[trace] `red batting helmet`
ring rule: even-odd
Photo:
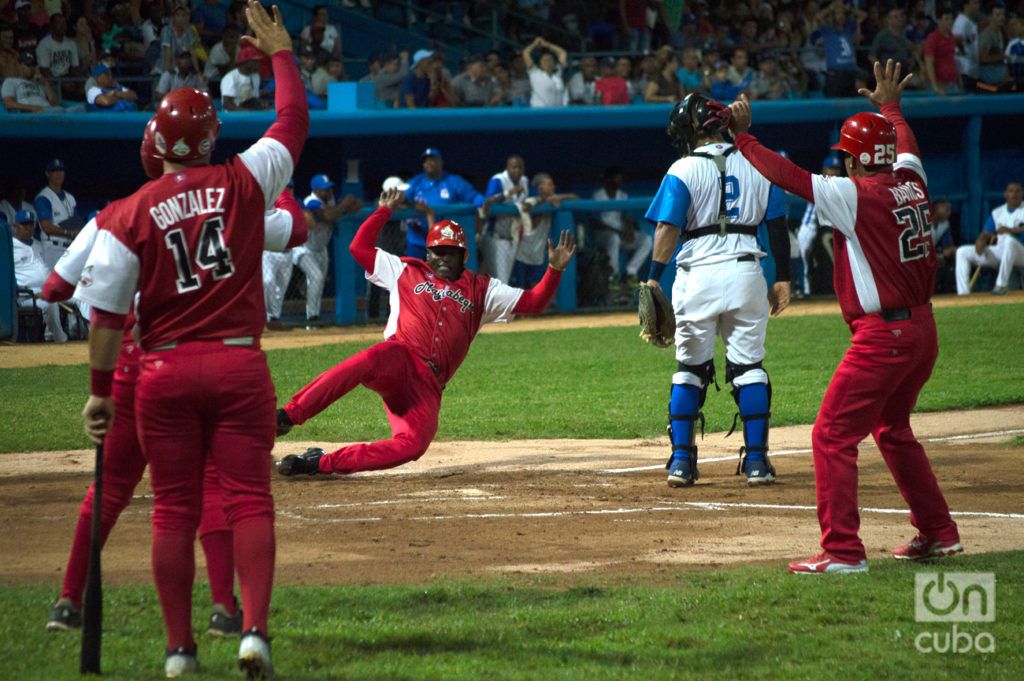
[[[452,246],[464,249],[467,249],[467,241],[465,233],[463,229],[458,223],[451,220],[443,220],[433,225],[429,231],[426,240],[426,247],[431,248],[441,246]]]
[[[155,116],[150,120],[145,129],[144,136],[140,148],[140,157],[142,165],[147,176],[151,179],[155,179],[161,176],[163,172],[163,165],[161,156],[157,153],[155,143],[154,133],[156,126],[156,121]]]
[[[841,127],[839,140],[831,149],[845,151],[865,166],[890,165],[896,162],[896,134],[894,126],[884,117],[876,113],[862,112],[849,117]]]
[[[179,88],[169,93],[163,100],[153,120],[155,125],[153,130],[154,144],[158,157],[173,162],[185,162],[208,158],[213,149],[220,128],[220,124],[213,102],[207,93],[191,88]]]

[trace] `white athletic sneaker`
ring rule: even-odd
[[[165,673],[167,678],[176,678],[196,673],[199,667],[195,649],[190,650],[183,647],[178,648],[167,652],[165,662]]]
[[[853,563],[842,561],[824,551],[817,555],[802,561],[796,561],[789,564],[788,572],[795,574],[817,574],[836,573],[840,574],[863,573],[868,572],[868,562],[864,559]]]
[[[269,641],[257,628],[253,627],[242,634],[238,659],[239,668],[246,674],[246,678],[250,680],[263,679],[271,679],[273,675]]]

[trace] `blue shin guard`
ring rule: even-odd
[[[667,464],[670,486],[688,486],[699,477],[697,470],[697,448],[694,443],[696,434],[696,421],[701,421],[703,430],[703,416],[700,411],[705,391],[693,385],[673,383],[671,391],[669,410],[669,432],[672,448],[672,454]]]
[[[770,412],[768,385],[764,383],[753,383],[736,388],[740,417],[743,422],[744,443],[750,460],[763,460],[767,449],[767,441]]]

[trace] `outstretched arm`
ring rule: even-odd
[[[390,219],[395,207],[402,203],[404,197],[402,192],[396,189],[392,189],[380,194],[378,209],[365,220],[358,230],[349,248],[350,252],[358,264],[368,272],[373,272],[375,267],[376,253],[376,243],[381,230]]]
[[[901,80],[901,64],[889,59],[884,68],[877,60],[874,64],[874,72],[876,80],[876,86],[874,92],[864,88],[859,89],[859,93],[867,98],[879,108],[882,114],[896,129],[898,154],[906,153],[920,156],[919,149],[914,135],[902,114],[899,105],[902,92],[914,75],[909,74]]]
[[[748,133],[752,120],[752,115],[749,99],[744,93],[730,106],[731,113],[729,128],[734,137],[735,145],[749,162],[766,178],[773,184],[791,193],[813,202],[813,193],[810,173],[760,144],[757,139]]]

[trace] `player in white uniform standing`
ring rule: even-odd
[[[975,244],[961,245],[956,252],[956,272],[957,294],[962,295],[970,294],[970,276],[973,267],[980,266],[999,269],[992,293],[997,295],[1006,294],[1014,266],[1024,266],[1024,245],[1021,241],[1024,237],[1024,194],[1021,183],[1010,182],[1004,191],[1005,203],[992,210]]]
[[[789,243],[783,194],[758,173],[722,136],[729,122],[729,108],[698,94],[687,95],[672,111],[667,132],[683,155],[670,167],[645,217],[657,225],[648,287],[660,287],[659,280],[681,237],[684,242],[676,260],[677,270],[672,296],[676,317],[676,357],[679,369],[673,374],[669,413],[672,454],[667,466],[669,487],[691,486],[698,477],[695,425],[704,418],[701,412],[709,383],[716,381],[713,360],[716,335],[721,335],[726,347],[726,376],[743,422],[744,446],[740,448],[740,467],[750,485],[770,484],[775,481],[775,471],[767,457],[771,391],[768,375],[762,365],[768,314],[779,315],[790,301]],[[765,256],[756,242],[757,226],[763,221],[767,223],[778,278],[769,293],[758,259]]]
[[[324,284],[329,266],[328,246],[335,227],[336,220],[346,213],[352,212],[361,208],[361,202],[352,195],[346,196],[341,203],[336,203],[332,189],[335,185],[326,174],[318,174],[311,179],[311,193],[303,202],[304,208],[308,211],[309,235],[305,244],[292,250],[293,262],[306,274],[306,307],[307,329],[318,323]]]
[[[819,225],[814,203],[808,202],[796,235],[803,267],[803,277],[802,286],[804,295],[810,295],[811,291],[810,282],[810,271],[811,255],[815,238],[818,232]],[[822,174],[826,176],[841,176],[841,163],[838,157],[830,154],[824,161],[822,167]]]
[[[286,331],[292,329],[281,321],[283,301],[291,278],[293,266],[293,255],[291,249],[276,251],[264,249],[262,260],[262,271],[265,303],[267,316],[267,330]],[[294,187],[294,180],[290,180],[286,192],[290,192]]]
[[[47,184],[36,196],[34,206],[39,222],[43,247],[43,260],[51,270],[76,234],[66,223],[74,217],[77,204],[73,195],[63,189],[65,177],[65,168],[61,159],[52,159],[46,167]]]

